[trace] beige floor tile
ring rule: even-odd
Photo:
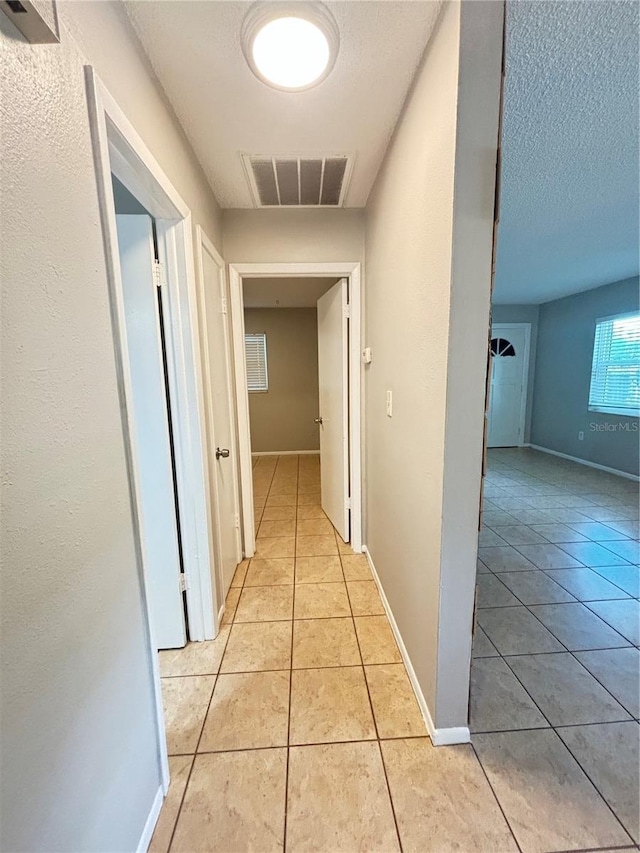
[[[240,674],[223,674],[218,677],[204,726],[199,748],[199,752],[282,746],[287,746],[290,672],[252,672]]]
[[[292,674],[290,727],[290,744],[300,744],[372,739],[376,737],[374,724],[363,671],[361,667],[294,670]]]
[[[320,487],[319,480],[314,480],[312,481],[299,483],[298,488],[298,496],[312,495],[314,496],[319,495]],[[316,500],[314,503],[320,502]]]
[[[558,734],[582,767],[636,843],[640,843],[640,782],[639,727],[637,722],[629,722],[559,728]]]
[[[367,616],[363,617],[355,617],[354,620],[363,662],[367,664],[400,663],[402,659],[386,616]]]
[[[379,737],[386,738],[425,736],[427,732],[414,692],[403,664],[389,664],[364,667]]]
[[[345,543],[342,539],[340,535],[336,531],[336,538],[338,546],[339,554],[349,556],[354,556],[354,553],[350,543]]]
[[[309,505],[302,505],[298,507],[297,517],[299,521],[309,519],[326,519],[326,516],[322,508],[319,504],[313,504]]]
[[[553,729],[542,729],[535,731],[511,732],[475,735],[474,746],[500,804],[524,853],[539,853],[543,851],[576,850],[628,844],[628,836]]]
[[[288,520],[286,521],[262,521],[258,533],[258,538],[273,538],[290,537],[296,535],[296,524],[295,520]]]
[[[284,507],[296,507],[297,503],[297,499],[295,494],[289,494],[287,495],[269,495],[266,501],[265,508]]]
[[[296,554],[298,557],[305,556],[329,556],[338,554],[336,541],[334,536],[298,536],[296,542]]]
[[[256,540],[256,545],[253,559],[292,558],[295,556],[295,536],[288,537],[262,538]]]
[[[238,566],[235,571],[234,576],[231,583],[231,587],[240,587],[243,585],[249,563],[249,560],[243,560]]]
[[[195,751],[215,681],[215,676],[190,676],[162,679],[162,689],[166,734],[169,754],[187,754]]]
[[[222,626],[215,640],[202,642],[188,642],[184,648],[159,651],[160,673],[162,677],[194,675],[203,675],[214,674],[218,672],[230,630],[229,626]]]
[[[347,586],[352,611],[355,616],[376,615],[384,614],[384,608],[375,581],[348,581]]]
[[[341,558],[344,575],[347,581],[368,580],[372,580],[372,574],[367,559],[364,555],[357,555],[352,553],[347,553],[341,552]]]
[[[320,491],[318,489],[317,491],[306,493],[302,493],[298,494],[297,503],[298,506],[311,505],[316,505],[320,503],[321,499]]]
[[[316,518],[299,520],[297,523],[297,536],[329,536],[333,537],[333,527],[331,523],[328,519]]]
[[[281,622],[249,623],[234,623],[220,669],[221,673],[286,669],[290,668],[292,626],[291,622]]]
[[[240,587],[231,587],[227,595],[225,602],[225,610],[221,622],[222,626],[230,624],[233,620],[239,599],[241,591]]]
[[[262,515],[262,521],[291,521],[296,519],[296,506],[276,506],[266,507],[266,505]]]
[[[251,622],[288,620],[292,619],[293,601],[293,586],[272,586],[268,587],[245,587],[242,592],[235,616],[235,622]]]
[[[436,748],[426,739],[383,741],[381,746],[404,853],[454,853],[516,853],[517,847],[502,815],[471,746],[465,745]]]
[[[167,853],[184,792],[193,760],[193,756],[169,756],[170,783],[168,792],[164,802],[147,853]]]
[[[294,747],[290,751],[287,814],[287,849],[293,851],[316,851],[320,853],[343,851],[378,851],[386,853],[399,850],[395,825],[378,745],[374,743],[349,743],[317,746]]]
[[[350,616],[351,612],[345,582],[337,583],[297,584],[295,590],[294,619],[316,619],[328,617],[337,617]]]
[[[293,633],[293,669],[359,665],[361,662],[358,645],[352,618],[326,618],[324,619],[298,620],[294,622]]]
[[[280,585],[293,584],[294,570],[294,558],[279,558],[265,559],[255,558],[251,560],[245,580],[245,587]]]
[[[306,583],[339,582],[344,580],[340,559],[338,556],[322,556],[318,557],[297,557],[295,567],[295,584]]]
[[[296,484],[295,480],[287,480],[279,483],[273,482],[269,492],[269,496],[282,495],[287,495],[296,496]]]
[[[172,845],[172,853],[199,853],[203,851],[255,851],[261,853],[269,853],[282,850],[284,841],[284,824],[286,785],[286,749],[266,749],[201,755],[196,756],[192,773],[181,811]]]

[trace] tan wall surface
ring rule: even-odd
[[[247,332],[265,332],[267,337],[267,349],[269,388],[267,393],[257,392],[249,393],[252,452],[319,450],[319,430],[313,419],[318,418],[318,371],[317,310],[313,308],[279,309],[245,309],[245,328]]]

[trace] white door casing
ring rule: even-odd
[[[344,277],[317,301],[318,322],[318,354],[320,438],[321,496],[322,508],[344,541],[348,542],[350,538],[349,483],[349,355],[348,281]]]
[[[201,315],[201,337],[203,352],[203,378],[207,417],[208,460],[215,553],[218,577],[213,579],[218,593],[218,608],[222,607],[236,568],[242,557],[239,523],[239,495],[235,413],[235,399],[231,363],[227,286],[224,261],[199,226],[197,232],[197,245]]]
[[[132,421],[137,443],[145,544],[149,567],[149,588],[147,592],[155,642],[160,649],[185,646],[186,634],[180,578],[181,571],[177,528],[176,507],[166,390],[154,268],[154,252],[151,217],[144,215],[116,215],[130,371],[133,394],[134,417]]]
[[[506,447],[521,446],[524,442],[524,437],[529,359],[530,324],[493,324],[491,335],[491,370],[487,447]]]

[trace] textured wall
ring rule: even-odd
[[[9,851],[128,851],[136,848],[160,781],[151,667],[129,494],[103,249],[82,65],[92,62],[212,238],[219,239],[217,208],[173,118],[118,11],[102,3],[60,3],[61,45],[28,46],[4,15],[0,13],[1,207],[0,252],[2,294],[2,587],[0,599],[2,635],[1,849]],[[83,56],[68,29],[85,42]]]
[[[249,402],[252,452],[319,450],[319,429],[314,422],[319,410],[317,312],[316,308],[282,308],[278,309],[245,309],[245,332],[266,332],[267,348],[269,392],[249,393]]]
[[[503,125],[500,218],[494,300],[505,303],[539,303],[638,274],[638,241],[640,202],[638,174],[640,119],[638,93],[640,85],[640,7],[636,0],[600,0],[596,2],[507,0],[505,103]]]
[[[639,310],[639,279],[634,278],[544,304],[540,308],[538,347],[535,370],[535,388],[531,430],[531,443],[629,473],[638,474],[640,432],[637,418],[588,411],[588,403],[596,319],[614,314]],[[584,440],[578,440],[578,431],[584,431]]]
[[[535,367],[537,344],[539,305],[492,305],[492,323],[527,323],[531,325],[530,350],[527,392],[527,403],[525,417],[524,443],[528,443],[530,439],[532,407],[535,382]]]
[[[437,727],[466,725],[473,594],[484,402],[484,358],[489,311],[490,255],[500,61],[501,5],[461,4],[447,4],[431,40],[366,210],[366,345],[372,348],[373,362],[365,369],[366,429],[366,540]],[[464,79],[458,80],[461,21],[476,6],[488,21],[465,38]],[[466,159],[461,177],[458,221],[454,210],[454,170],[458,147],[457,122],[461,120],[468,138],[460,151]],[[443,523],[445,478],[457,483],[458,505],[450,508]],[[442,548],[454,527],[465,554],[460,562]],[[386,390],[393,391],[393,418],[385,416]],[[440,667],[450,682],[450,690],[442,680],[442,701],[437,697]],[[456,298],[457,322],[450,327],[451,292]],[[450,331],[454,335],[453,374],[450,369]],[[474,49],[474,43],[490,46],[480,57]],[[460,262],[452,271],[454,239]],[[448,598],[440,602],[443,583]],[[446,580],[440,566],[446,557]],[[458,407],[467,398],[471,408]],[[456,470],[455,455],[462,461]]]

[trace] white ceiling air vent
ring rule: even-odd
[[[354,159],[350,155],[301,156],[248,155],[243,154],[242,158],[252,194],[256,207],[337,207],[343,205]]]

